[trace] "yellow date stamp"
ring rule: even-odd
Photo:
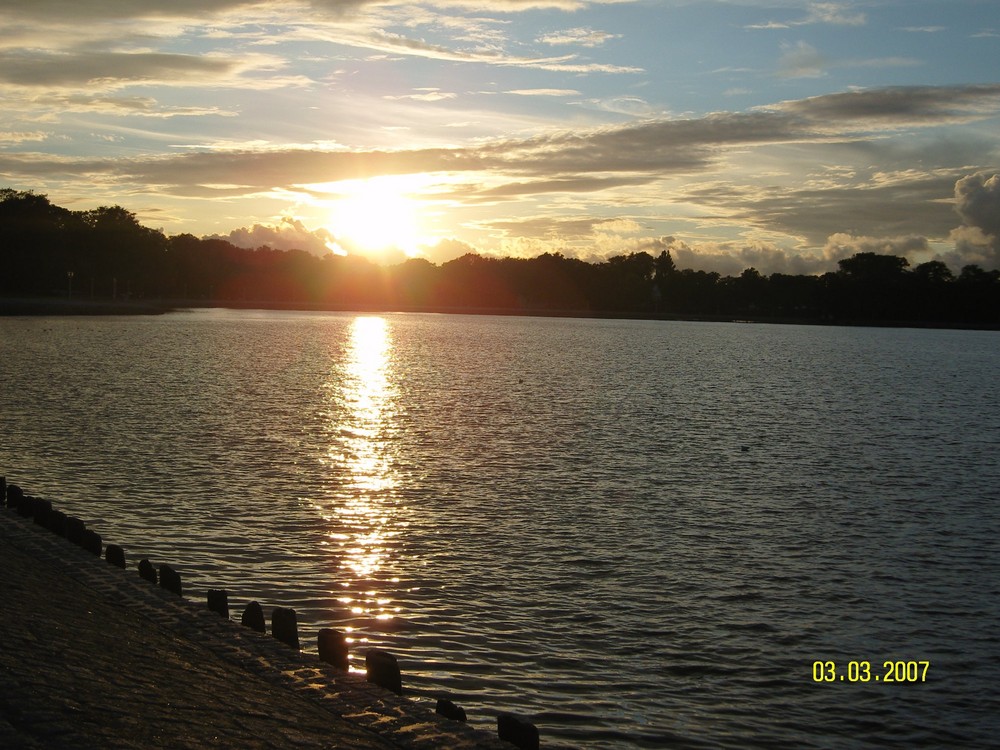
[[[817,661],[812,662],[812,678],[814,682],[823,683],[841,682],[860,683],[919,683],[926,682],[930,666],[930,660],[884,660],[879,667],[866,660],[851,661],[838,663],[834,661]]]

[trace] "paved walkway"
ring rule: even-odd
[[[458,750],[512,750],[493,736],[441,718],[419,705],[365,682],[362,675],[343,672],[246,628],[138,578],[135,559],[124,572],[4,507],[0,509],[0,748],[133,748],[137,749],[231,747],[252,750],[267,748],[357,748],[363,750],[454,748]]]

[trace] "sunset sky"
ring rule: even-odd
[[[76,210],[118,204],[167,234],[219,235],[243,246],[298,247],[316,252],[360,252],[389,263],[417,255],[438,263],[468,252],[532,257],[549,250],[594,261],[626,252],[670,250],[678,266],[735,274],[752,265],[762,272],[812,273],[835,269],[837,260],[865,250],[905,255],[914,264],[939,257],[957,270],[966,263],[1000,268],[1000,155],[1000,4],[995,0],[859,0],[853,3],[788,0],[442,0],[435,2],[328,0],[253,3],[240,0],[0,0],[0,186],[46,193],[53,203]]]

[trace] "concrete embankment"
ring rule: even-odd
[[[192,602],[138,577],[134,559],[124,571],[8,508],[0,507],[0,589],[4,611],[0,624],[0,748],[249,748],[355,748],[366,750],[437,748],[508,750],[514,747],[493,735],[441,717],[424,707],[367,682],[364,675],[342,671],[210,611],[205,604]]]

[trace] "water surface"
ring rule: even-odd
[[[532,318],[197,311],[152,318],[0,318],[0,473],[82,517],[130,554],[180,569],[190,599],[224,586],[235,608],[250,600],[296,608],[304,644],[323,626],[350,630],[355,668],[369,646],[385,647],[399,657],[408,694],[426,701],[446,692],[485,727],[499,710],[526,714],[539,725],[546,745],[603,748],[988,746],[999,729],[995,680],[1000,664],[998,535],[1000,411],[996,401],[998,333]],[[929,660],[926,683],[814,683],[815,660],[868,661],[880,675],[883,660]]]

